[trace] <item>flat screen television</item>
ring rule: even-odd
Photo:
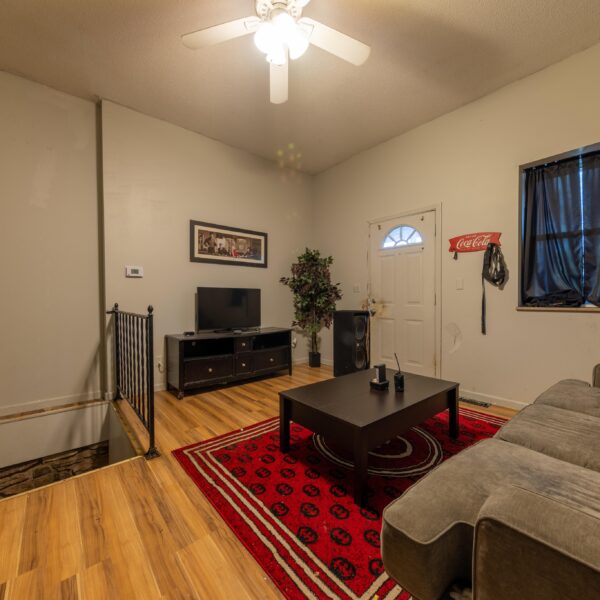
[[[260,327],[261,323],[261,289],[232,288],[198,287],[196,302],[196,331],[211,330],[221,330],[246,329]]]

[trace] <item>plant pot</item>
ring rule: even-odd
[[[309,366],[312,367],[320,367],[321,365],[321,356],[319,352],[309,352]]]

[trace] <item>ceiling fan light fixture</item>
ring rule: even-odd
[[[280,8],[276,8],[271,11],[269,18],[276,28],[284,35],[286,31],[295,26],[295,19],[291,16],[287,10]]]
[[[263,54],[268,55],[277,51],[277,47],[281,45],[279,34],[274,25],[269,21],[263,21],[258,28],[254,36],[254,42],[256,46]]]
[[[290,54],[290,58],[295,59],[300,58],[306,51],[308,47],[308,37],[305,33],[299,26],[294,18],[287,12],[281,9],[276,9],[271,16],[272,22],[279,34],[282,41],[287,47]]]
[[[286,64],[287,60],[287,54],[285,46],[280,45],[272,50],[266,57],[267,62],[274,65],[279,66]]]
[[[294,60],[300,58],[307,51],[309,44],[309,35],[295,20],[289,13],[281,9],[275,9],[269,16],[269,20],[263,20],[256,31],[254,38],[255,45],[266,57],[268,63],[282,65],[287,58],[287,54],[289,50],[289,57]]]
[[[197,49],[218,44],[254,33],[254,43],[269,63],[270,99],[273,104],[282,104],[288,100],[289,85],[289,60],[295,60],[304,55],[311,44],[353,65],[360,66],[367,60],[370,52],[369,46],[339,31],[303,15],[303,10],[311,0],[255,0],[255,15],[238,19],[182,35],[182,43],[190,49]]]
[[[286,44],[289,50],[290,58],[296,60],[305,54],[309,46],[309,37],[305,31],[294,22],[294,26],[286,32]]]
[[[295,60],[303,56],[306,52],[309,46],[309,41],[305,38],[300,37],[292,43],[288,44],[290,59]]]

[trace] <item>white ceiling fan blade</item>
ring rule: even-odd
[[[270,97],[271,103],[280,104],[287,102],[288,98],[288,79],[289,61],[287,61],[282,65],[276,65],[271,63],[270,68]]]
[[[309,39],[310,43],[340,58],[357,66],[364,64],[369,56],[370,52],[370,47],[363,43],[323,24],[304,16],[299,22],[309,34]]]
[[[181,37],[183,44],[190,49],[197,49],[208,46],[214,45],[255,32],[261,20],[257,17],[246,17],[186,34]]]

